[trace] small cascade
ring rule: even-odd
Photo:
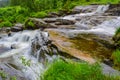
[[[6,36],[1,39],[0,40],[0,45],[3,45],[0,47],[4,47],[9,50],[2,52],[4,51],[0,52],[0,62],[2,65],[1,64],[0,68],[10,75],[6,78],[9,80],[10,76],[16,76],[17,78],[17,80],[40,80],[40,76],[43,71],[45,67],[44,65],[46,61],[46,60],[51,61],[56,57],[51,55],[55,52],[56,47],[52,47],[52,45],[48,38],[48,36],[49,36],[47,32],[41,32],[40,30],[36,30],[34,31],[25,31],[16,33],[12,33],[12,35],[10,36]],[[16,74],[12,74],[14,73],[16,73]],[[12,72],[13,70],[13,73]]]
[[[62,18],[64,19],[73,20],[77,20],[75,19],[85,16],[83,17],[88,16],[92,16],[97,14],[101,15],[100,14],[106,13],[104,12],[107,11],[109,9],[109,5],[100,5],[95,9],[97,10],[87,13],[81,13],[73,15],[69,15]]]
[[[106,12],[109,8],[109,5],[102,5],[98,6],[97,11],[96,9],[95,13],[105,13],[105,10]]]

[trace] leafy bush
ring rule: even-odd
[[[47,15],[48,14],[44,11],[40,11],[42,12],[39,12],[31,14],[31,17],[42,18],[46,17]]]
[[[24,20],[25,20],[28,15],[29,17],[29,12],[27,8],[23,8],[19,6],[15,6],[17,7],[10,7],[0,8],[0,27],[7,26],[11,26],[12,23],[20,22],[24,22]]]
[[[82,63],[70,61],[65,62],[65,61],[58,59],[60,60],[57,60],[50,65],[48,69],[47,69],[43,75],[43,80],[118,80],[111,77],[106,76],[102,74],[101,68],[97,63],[95,64],[89,65],[91,64],[86,63]]]
[[[8,21],[6,21],[1,23],[0,22],[0,27],[11,27],[12,25],[12,23]]]

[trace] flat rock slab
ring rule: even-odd
[[[77,58],[82,60],[85,61],[89,62],[90,63],[94,63],[95,61],[90,55],[83,52],[76,48],[77,47],[73,45],[75,44],[71,42],[70,39],[69,39],[66,37],[61,35],[61,33],[57,32],[58,31],[51,29],[53,30],[47,29],[45,30],[48,31],[50,35],[50,39],[54,42],[52,43],[55,44],[58,48],[59,50],[69,54],[70,55]]]

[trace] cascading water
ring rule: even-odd
[[[11,36],[6,36],[1,39],[0,38],[0,43],[1,47],[0,48],[2,48],[2,47],[9,50],[5,51],[1,51],[0,54],[0,69],[1,67],[3,71],[7,72],[9,76],[7,76],[6,80],[9,80],[10,78],[10,76],[16,76],[17,78],[17,80],[40,80],[41,71],[42,73],[44,69],[44,64],[39,62],[40,59],[38,58],[42,57],[40,55],[40,51],[38,50],[44,51],[48,49],[47,46],[49,40],[48,39],[48,33],[46,32],[42,32],[38,30],[34,30],[36,31],[25,31],[16,33],[12,33]],[[50,57],[48,56],[50,55],[43,54],[46,55],[47,59],[50,61],[54,58]],[[38,47],[39,46],[41,47]]]
[[[58,51],[59,50],[55,47],[57,46],[52,45],[48,38],[48,36],[49,36],[47,32],[42,32],[38,30],[34,30],[36,31],[24,31],[10,34],[9,36],[5,35],[1,37],[2,33],[0,36],[0,70],[2,70],[7,73],[8,73],[6,80],[10,80],[11,76],[16,76],[17,80],[40,80],[40,77],[45,67],[46,62],[49,61],[51,62],[56,56],[50,56],[54,53],[57,53]],[[120,26],[120,22],[119,24],[120,19],[119,17],[117,18],[104,21],[99,25],[95,26],[93,26],[86,24],[86,19],[83,18],[87,18],[87,21],[90,22],[89,18],[90,20],[95,14],[95,16],[97,20],[97,16],[102,15],[109,7],[109,5],[102,5],[97,7],[95,11],[88,13],[83,13],[72,15],[67,16],[63,17],[63,19],[74,20],[76,21],[76,26],[82,26],[82,28],[73,30],[74,29],[65,30],[61,30],[59,29],[57,30],[65,33],[70,36],[75,34],[86,33],[91,33],[107,35],[108,37],[108,35],[112,36],[117,28]],[[81,21],[77,20],[77,18],[81,18]],[[108,71],[110,74],[109,70],[113,71],[110,67]],[[2,80],[1,76],[0,79],[1,80]]]
[[[70,30],[66,32],[67,31],[64,31],[65,33],[71,36],[75,36],[73,35],[76,34],[74,35],[84,33],[89,33],[103,35],[113,36],[115,32],[115,31],[119,26],[120,28],[120,22],[119,24],[120,19],[119,15],[118,17],[116,16],[104,16],[104,13],[109,9],[109,5],[99,5],[101,6],[97,6],[99,7],[95,9],[97,10],[90,13],[82,13],[74,15],[65,16],[63,19],[74,20],[81,19],[77,21],[76,20],[75,26],[77,26],[77,29],[73,30]],[[95,24],[97,25],[94,25]]]
[[[105,10],[106,12],[109,8],[109,5],[102,5],[98,6],[97,11],[96,9],[95,13],[105,13]]]
[[[76,18],[84,16],[92,16],[96,14],[100,14],[103,13],[109,9],[109,5],[99,5],[101,6],[97,6],[99,7],[95,9],[97,10],[89,13],[83,13],[72,15],[66,16],[62,19],[75,20],[76,20]]]

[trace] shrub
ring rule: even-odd
[[[44,11],[40,11],[42,12],[38,12],[31,14],[31,17],[42,18],[46,17],[47,15],[48,14]]]
[[[28,19],[26,19],[24,25],[24,29],[35,29],[36,27],[35,22],[34,24],[34,20]]]
[[[8,21],[6,21],[1,23],[0,22],[0,27],[11,27],[12,25],[12,23]]]
[[[15,19],[16,23],[17,22],[23,23],[27,17],[24,16],[26,15],[20,14],[22,15],[18,15]]]
[[[48,68],[44,73],[43,76],[43,80],[117,80],[111,77],[108,77],[102,74],[101,68],[97,63],[92,65],[91,65],[87,63],[82,63],[70,61],[65,62],[65,61],[58,59],[60,60],[57,60],[51,64]]]
[[[10,22],[11,23],[21,22],[25,22],[23,21],[25,20],[28,15],[29,17],[29,12],[27,8],[19,7],[21,6],[16,6],[14,7],[10,7],[0,8],[0,26],[11,26]]]

